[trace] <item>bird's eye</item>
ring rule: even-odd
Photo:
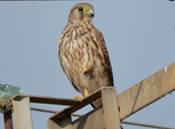
[[[82,10],[83,12],[83,8],[81,6],[78,10],[81,12]]]

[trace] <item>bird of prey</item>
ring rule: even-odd
[[[113,78],[111,65],[109,57],[108,52],[105,45],[105,41],[101,32],[94,26],[92,22],[92,18],[94,17],[94,10],[92,5],[88,3],[79,3],[72,7],[72,8],[68,17],[68,21],[61,35],[59,43],[59,49],[58,53],[60,61],[60,63],[65,73],[70,81],[77,91],[81,92],[83,96],[81,97],[86,97],[91,93],[103,87],[109,86],[113,86]],[[92,103],[93,107],[96,108],[102,105],[101,100],[96,100],[96,101]],[[76,97],[76,99],[80,99],[80,97]]]

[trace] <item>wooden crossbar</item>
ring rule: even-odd
[[[118,99],[120,108],[120,117],[122,120],[128,117],[138,111],[149,105],[163,97],[167,95],[175,90],[175,64],[173,64],[166,67],[145,79],[141,81],[132,87],[128,89],[122,93],[118,95]]]
[[[29,97],[30,98],[30,102],[33,103],[48,104],[63,105],[68,106],[72,106],[76,104],[79,104],[80,102],[73,99],[61,98],[57,98],[46,96],[40,96],[26,95],[19,95],[14,98],[19,97]]]
[[[101,97],[101,90],[102,89],[98,90],[94,93],[91,95],[90,95],[82,100],[82,101],[64,110],[58,113],[49,119],[54,119],[52,120],[57,119],[63,119],[65,116],[70,115],[74,112],[83,107],[89,104],[94,101],[98,98]]]

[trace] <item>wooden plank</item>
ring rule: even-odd
[[[14,117],[15,121],[15,125],[16,129],[32,129],[32,120],[30,108],[30,102],[29,97],[15,97],[12,101],[13,105]]]
[[[134,86],[130,88],[126,91],[122,93],[118,96],[118,98],[120,109],[120,115],[121,119],[123,119],[129,116],[145,107],[171,92],[175,90],[175,64],[173,64],[166,67],[158,72],[143,80],[138,83]]]
[[[80,102],[73,99],[57,98],[50,97],[46,96],[40,96],[24,95],[18,95],[13,98],[25,97],[29,97],[30,98],[30,102],[34,103],[45,104],[52,104],[59,105],[72,106],[76,104],[79,104]],[[12,107],[12,102],[9,100],[4,100],[0,99],[0,108],[3,109],[10,107]]]
[[[13,124],[11,111],[10,111],[8,112],[7,112],[3,114],[4,118],[4,123],[5,129],[13,129]]]
[[[49,119],[48,124],[48,129],[72,129],[71,117],[69,116],[59,121],[57,121]]]
[[[119,93],[118,100],[120,108],[120,119],[122,120],[133,114],[138,111],[145,107],[154,102],[162,97],[163,97],[175,90],[175,64],[171,64],[173,65],[170,65],[158,72],[149,77],[130,88],[126,91],[120,94]],[[78,127],[83,127],[80,129],[102,129],[105,127],[104,122],[103,115],[103,111],[101,107],[100,109],[99,109],[88,114],[84,116],[79,118],[78,120],[73,123],[73,129],[78,129]],[[95,128],[94,126],[95,124]]]
[[[80,104],[78,103],[80,102],[73,99],[59,98],[50,97],[46,96],[39,96],[25,95],[20,95],[18,96],[25,97],[29,97],[30,98],[30,102],[35,103],[50,104],[63,105],[68,106],[72,106],[76,104]]]
[[[102,105],[104,106],[102,106],[104,114],[103,116],[104,118],[105,125],[105,129],[121,129],[120,121],[120,117],[119,114],[120,116],[118,109],[119,109],[118,106],[118,102],[116,96],[115,89],[112,87],[105,87],[107,88],[103,88],[101,92],[102,92]]]
[[[68,116],[77,110],[89,104],[101,96],[101,89],[97,91],[91,95],[90,95],[84,99],[80,102],[68,108],[67,108],[51,117],[50,119],[55,120],[63,119],[63,118]]]

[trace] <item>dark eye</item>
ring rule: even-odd
[[[81,12],[82,10],[83,12],[83,8],[81,6],[78,10]]]

